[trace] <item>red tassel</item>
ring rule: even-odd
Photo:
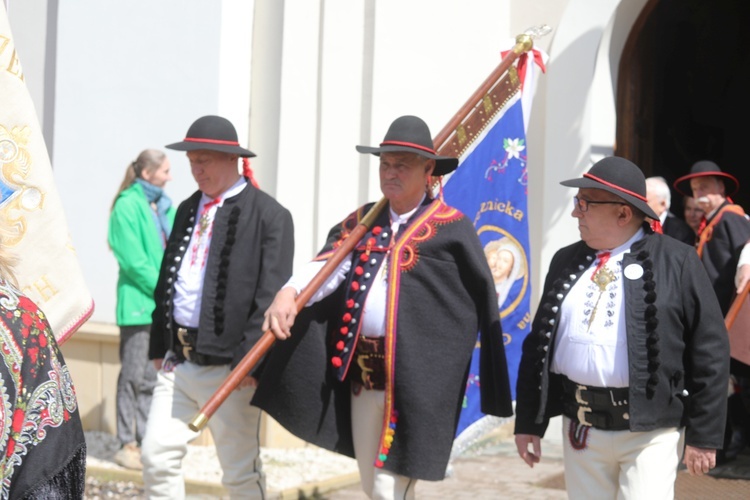
[[[650,226],[653,232],[660,234],[663,234],[663,231],[662,226],[659,220],[653,220],[650,222]]]
[[[254,176],[252,169],[250,167],[250,163],[249,158],[242,158],[243,172],[243,176],[247,178],[254,187],[259,189],[259,185],[257,181]]]

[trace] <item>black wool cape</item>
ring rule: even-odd
[[[440,480],[444,477],[459,416],[472,353],[480,331],[481,359],[480,374],[483,412],[498,416],[512,416],[510,390],[495,289],[487,262],[473,226],[460,212],[438,200],[427,199],[384,255],[388,266],[388,291],[386,321],[386,373],[385,410],[379,455],[373,458],[374,465],[404,476],[428,480]],[[356,269],[371,263],[368,245],[390,229],[387,208],[352,253],[352,270],[339,288],[322,301],[304,309],[297,318],[289,341],[277,342],[269,354],[252,404],[259,406],[295,435],[318,446],[354,457],[350,413],[351,390],[348,372],[359,326],[342,325],[342,318],[355,308],[351,290],[360,286]],[[366,205],[331,230],[327,244],[317,259],[325,260],[371,205]]]

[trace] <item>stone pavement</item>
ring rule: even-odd
[[[550,499],[567,499],[563,477],[562,447],[559,439],[545,439],[542,443],[542,461],[533,468],[529,467],[518,457],[510,428],[500,430],[493,436],[489,436],[481,447],[454,460],[449,477],[440,482],[418,481],[416,488],[416,497],[421,500],[466,499],[525,499],[537,500]],[[366,500],[367,496],[361,490],[358,484],[323,495],[327,500]],[[549,428],[554,429],[554,422]]]
[[[542,442],[542,462],[531,469],[517,456],[510,426],[503,426],[484,438],[481,442],[453,462],[449,477],[439,482],[421,481],[417,483],[416,495],[419,500],[466,499],[476,500],[497,498],[542,500],[567,498],[564,482],[564,469],[562,457],[562,431],[555,432],[562,424],[553,418],[546,438]],[[750,449],[746,451],[738,460],[720,468],[723,478],[707,476],[693,477],[683,470],[679,472],[675,488],[676,500],[711,499],[750,499]],[[361,491],[356,474],[348,473],[330,479],[307,482],[298,486],[269,492],[269,498],[288,499],[343,500],[367,500],[366,495]],[[115,484],[92,483],[87,499],[120,498],[142,498],[142,489],[138,484],[139,474],[128,471],[132,476],[126,479],[133,482],[114,488]],[[188,485],[188,500],[224,499],[228,497],[219,484],[190,481]],[[92,469],[88,472],[105,480],[107,471]],[[270,460],[265,466],[268,474],[279,465]],[[306,464],[305,470],[313,469],[312,464]],[[328,462],[324,458],[317,461]]]
[[[416,496],[418,500],[467,499],[475,500],[500,498],[509,499],[553,500],[566,498],[562,452],[562,432],[554,432],[561,427],[560,419],[552,419],[546,436],[542,443],[542,462],[530,469],[517,455],[513,438],[506,429],[489,438],[485,446],[474,453],[456,459],[452,465],[452,474],[441,482],[419,481],[416,487]],[[750,449],[737,460],[714,470],[720,472],[722,478],[710,476],[692,477],[684,470],[679,471],[675,487],[675,499],[680,500],[699,500],[710,499],[733,500],[750,500]],[[322,498],[330,500],[367,500],[367,496],[361,491],[359,483],[341,489],[322,494]]]

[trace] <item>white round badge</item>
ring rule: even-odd
[[[642,267],[638,264],[630,264],[624,269],[624,273],[625,277],[631,280],[636,280],[642,277],[644,271]]]

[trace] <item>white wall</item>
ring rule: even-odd
[[[529,170],[530,212],[533,216],[531,226],[531,260],[535,286],[532,292],[538,298],[549,261],[558,249],[580,239],[576,221],[571,217],[573,189],[560,186],[560,181],[581,176],[590,166],[594,116],[599,120],[604,120],[592,104],[592,99],[597,57],[602,38],[620,0],[569,0],[557,26],[549,50],[550,59],[547,68],[547,73],[540,81],[532,114],[529,136]],[[608,114],[612,108],[604,106],[602,113]]]
[[[589,166],[590,144],[607,144],[613,117],[613,63],[644,0],[626,8],[617,0],[478,0],[467,2],[372,0],[167,0],[120,3],[83,0],[56,3],[56,18],[40,7],[41,0],[11,0],[10,16],[32,95],[47,129],[54,130],[52,161],[75,245],[97,305],[94,320],[113,321],[117,265],[106,246],[107,211],[127,164],[145,147],[158,147],[181,139],[194,119],[207,113],[227,116],[238,129],[240,141],[259,155],[252,163],[263,186],[293,212],[296,229],[296,265],[308,260],[322,244],[327,229],[359,204],[380,198],[375,161],[354,151],[355,144],[379,144],[392,120],[406,113],[423,117],[435,136],[498,63],[503,44],[531,25],[550,24],[555,32],[536,44],[550,54],[547,74],[540,79],[529,129],[529,206],[534,284],[537,293],[553,251],[578,237],[570,211],[570,193],[558,181],[579,175]],[[195,189],[182,153],[168,151],[176,179],[166,189],[176,203]],[[52,32],[56,38],[54,66],[49,64],[49,43],[41,41]],[[607,36],[608,50],[599,47],[605,32]]]
[[[295,219],[297,248],[295,263],[308,261],[321,246],[329,228],[362,203],[381,197],[375,161],[354,151],[357,144],[373,145],[380,143],[390,123],[400,115],[415,114],[426,120],[435,136],[499,62],[502,44],[517,33],[510,28],[510,1],[447,2],[378,0],[353,1],[349,0],[286,0],[280,131],[278,199],[291,209]]]
[[[49,120],[54,120],[52,164],[72,235],[86,279],[96,303],[93,320],[114,322],[117,265],[107,246],[107,222],[112,199],[128,165],[144,147],[163,149],[164,145],[181,139],[194,119],[205,114],[224,114],[234,121],[244,141],[248,130],[250,43],[252,32],[252,2],[185,0],[138,1],[123,3],[79,0],[75,2],[60,2],[57,11],[56,75],[39,75],[44,68],[39,51],[21,56],[25,68],[29,68],[27,79],[36,82],[37,77],[45,78],[46,90],[31,93],[35,100],[54,92],[54,110],[45,109],[45,130],[49,128]],[[17,17],[11,16],[14,32],[25,33],[18,39],[19,51],[35,47],[24,34],[37,32],[46,22],[46,11],[23,8],[14,0],[10,4],[11,13],[18,9]],[[168,151],[175,180],[167,186],[167,192],[177,204],[196,188],[183,153]]]
[[[26,84],[35,106],[38,120],[42,123],[44,115],[45,94],[46,56],[46,45],[48,41],[48,32],[50,28],[54,31],[54,26],[48,27],[48,15],[54,15],[54,8],[48,9],[48,0],[9,0],[7,4],[7,11],[10,24],[12,28],[15,45],[22,64]]]

